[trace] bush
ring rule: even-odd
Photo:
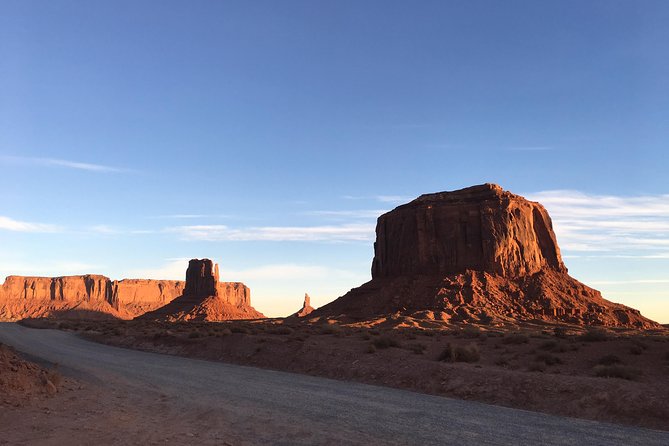
[[[506,344],[510,344],[517,345],[527,343],[529,342],[529,339],[527,335],[519,333],[514,333],[516,334],[511,334],[506,336],[502,339],[502,343]]]
[[[635,380],[641,373],[639,370],[629,367],[621,365],[598,365],[593,368],[595,376],[600,377],[614,378],[618,378],[628,380]]]
[[[230,327],[230,331],[233,333],[249,334],[250,332],[247,327],[242,326],[234,325]]]
[[[554,332],[554,336],[558,338],[566,338],[567,336],[567,329],[564,327],[555,327],[553,331]]]
[[[289,335],[293,333],[294,331],[292,328],[288,327],[275,327],[277,328],[272,328],[268,330],[269,335],[270,334],[285,335]]]
[[[370,343],[367,348],[366,352],[370,354],[375,353],[377,349],[376,348],[373,343]]]
[[[610,338],[608,334],[605,330],[599,329],[588,329],[585,333],[578,337],[579,340],[587,342],[601,342],[606,341]]]
[[[478,362],[480,358],[480,353],[477,345],[473,344],[466,346],[459,346],[453,347],[449,342],[441,353],[438,358],[439,361],[460,362],[465,362],[469,363]]]
[[[423,354],[427,347],[425,344],[419,343],[412,343],[414,344],[409,344],[407,348],[411,351],[416,354]]]
[[[644,351],[645,350],[641,347],[637,345],[634,345],[630,347],[630,353],[634,355],[641,355]]]
[[[189,332],[188,338],[191,339],[200,338],[201,336],[200,332],[194,331],[190,333]]]
[[[613,354],[609,354],[600,358],[597,362],[597,364],[602,365],[610,366],[611,365],[617,364],[621,364],[622,360],[617,356]]]
[[[548,351],[552,351],[557,348],[558,344],[559,343],[553,340],[548,340],[550,341],[546,341],[539,345],[539,349]]]
[[[466,326],[459,334],[461,335],[460,336],[466,339],[474,339],[480,337],[482,333],[481,331],[478,327],[472,326]]]
[[[562,360],[558,357],[549,353],[542,353],[536,354],[535,361],[542,363],[543,363],[548,366],[562,363]]]
[[[535,363],[531,363],[528,367],[528,371],[537,372],[544,372],[547,368],[546,364],[542,362],[533,362]]]
[[[399,343],[395,340],[389,337],[385,336],[381,336],[373,341],[373,344],[376,348],[380,349],[384,349],[392,347],[399,347]]]

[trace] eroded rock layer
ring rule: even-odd
[[[217,321],[239,319],[254,319],[265,317],[252,307],[250,301],[250,290],[243,283],[235,282],[219,282],[218,265],[207,259],[191,259],[186,274],[186,282],[183,294],[164,306],[141,316],[137,319],[150,320],[183,321],[193,320],[198,321]]]
[[[659,326],[631,308],[605,300],[598,291],[586,286],[569,276],[562,260],[550,217],[541,204],[529,201],[491,183],[455,191],[424,195],[379,217],[377,223],[371,281],[313,312],[311,316],[344,317],[367,319],[386,314],[397,313],[449,321],[487,323],[521,320],[539,320],[585,324],[647,328]]]

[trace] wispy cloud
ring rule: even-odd
[[[61,231],[61,228],[55,225],[42,223],[29,222],[16,220],[5,216],[0,216],[0,230],[3,230],[19,232],[40,233],[52,233]]]
[[[594,251],[604,255],[631,258],[665,258],[669,248],[669,195],[651,195],[627,197],[622,196],[587,194],[581,192],[568,190],[555,190],[528,194],[527,198],[541,203],[546,207],[554,222],[554,228],[563,251]]]
[[[324,210],[306,211],[302,214],[307,215],[339,218],[366,219],[374,219],[389,210],[387,209],[375,209],[371,210]]]
[[[551,151],[555,149],[553,147],[545,146],[520,146],[518,147],[509,147],[504,150],[510,151],[525,152],[540,152]]]
[[[383,203],[394,203],[399,204],[408,202],[414,199],[415,197],[406,196],[398,195],[381,195],[359,196],[345,195],[340,198],[348,200],[372,200],[377,201]]]
[[[110,173],[114,173],[131,172],[131,170],[98,164],[44,157],[32,157],[10,156],[0,156],[0,161],[7,163],[26,165],[34,165],[50,167],[57,167],[81,170],[93,172]]]
[[[341,225],[309,226],[301,227],[296,226],[276,227],[263,227],[233,228],[223,225],[190,225],[169,228],[165,231],[177,233],[186,240],[222,241],[329,241],[333,242],[352,241],[373,241],[374,229],[374,224],[343,224]]]

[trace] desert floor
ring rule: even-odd
[[[295,319],[251,321],[167,323],[130,321],[87,322],[81,321],[34,323],[76,332],[88,339],[123,347],[292,372],[343,380],[374,384],[552,414],[669,430],[669,336],[666,331],[644,332],[599,329],[586,331],[579,327],[536,325],[491,328],[468,326],[448,326],[390,317],[368,323],[340,324],[333,321],[314,323]]]

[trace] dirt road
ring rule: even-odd
[[[59,364],[63,373],[85,382],[85,389],[73,392],[73,396],[25,414],[5,408],[0,415],[0,438],[15,444],[57,444],[67,438],[69,444],[384,444],[459,445],[669,445],[669,433],[566,418],[373,386],[206,361],[121,349],[89,342],[63,331],[30,329],[10,323],[1,323],[0,340],[35,358]]]

